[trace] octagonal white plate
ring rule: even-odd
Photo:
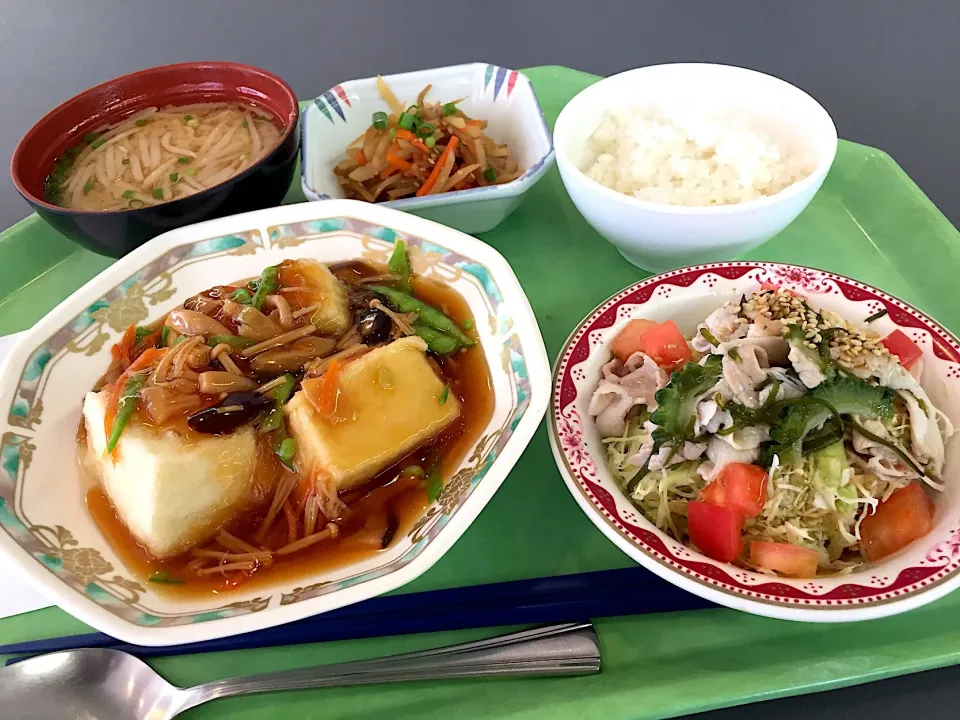
[[[545,348],[529,304],[508,262],[487,244],[435,223],[400,212],[355,201],[335,200],[275,208],[197,224],[162,235],[120,260],[67,299],[33,328],[8,358],[0,382],[0,548],[39,590],[77,618],[122,640],[145,645],[178,644],[246,632],[310,616],[387,592],[412,580],[433,565],[463,533],[497,490],[529,441],[548,405],[550,377]],[[129,572],[97,529],[86,508],[83,487],[74,461],[74,438],[83,396],[109,364],[110,348],[130,324],[155,320],[191,295],[220,282],[257,275],[263,267],[288,258],[311,257],[327,263],[358,258],[386,261],[397,237],[407,241],[414,271],[450,284],[468,301],[493,380],[496,404],[489,425],[437,499],[404,538],[377,556],[339,569],[210,597],[182,599],[163,594]]]

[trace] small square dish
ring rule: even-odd
[[[0,372],[0,551],[30,583],[75,617],[123,641],[144,645],[175,645],[248,632],[318,614],[396,589],[429,569],[465,531],[505,479],[544,416],[549,396],[549,365],[536,320],[511,267],[495,250],[478,240],[420,218],[358,201],[335,200],[279,207],[211,221],[166,233],[127,255],[68,298],[24,335]],[[111,421],[90,422],[91,397],[110,398],[111,387],[129,395],[129,374],[106,380],[123,356],[131,360],[124,374],[138,370],[142,388],[168,391],[170,374],[159,375],[165,359],[179,381],[200,370],[189,358],[177,374],[177,347],[217,360],[216,343],[241,339],[248,319],[238,320],[232,336],[209,336],[175,324],[184,318],[231,324],[225,313],[199,313],[215,296],[240,305],[236,317],[261,307],[269,320],[273,304],[295,309],[312,278],[323,276],[348,293],[351,331],[361,336],[358,360],[323,353],[326,370],[293,370],[285,400],[275,397],[297,453],[289,464],[264,425],[270,412],[233,430],[198,430],[193,419],[209,410],[242,411],[238,393],[205,390],[200,371],[192,393],[213,403],[184,417],[193,435],[156,417],[146,396],[134,389],[134,406],[117,432],[122,407],[114,395]],[[247,501],[283,505],[273,526],[258,514],[250,519],[261,531],[242,554],[272,553],[266,574],[247,567],[231,580],[228,552],[194,542],[176,566],[157,533],[144,541],[140,526],[157,527],[159,516],[182,520],[197,507],[201,490],[245,462],[253,476]],[[405,246],[410,298],[430,287],[450,300],[465,340],[448,376],[443,369],[452,355],[427,344],[417,330],[403,332],[398,320],[376,340],[359,325],[373,310],[418,325],[412,314],[389,313],[390,288],[353,286],[339,275],[382,266]],[[313,513],[345,524],[313,549],[287,547],[318,536],[307,510],[298,518],[286,505],[310,507],[293,492],[277,501],[284,473],[273,453],[312,487],[306,492],[347,505],[347,514]],[[464,424],[420,459],[410,443],[394,450],[405,457],[379,462],[398,421],[411,415],[414,400],[422,406],[423,423],[438,427],[460,412]],[[396,489],[407,474],[422,486],[414,502],[392,503],[396,495],[383,496],[387,530],[372,530],[369,552],[337,544],[351,539],[351,527],[370,530],[363,504],[379,490]],[[254,463],[233,452],[214,467],[188,462],[200,445],[254,436],[259,437]],[[184,438],[183,448],[138,465],[126,497],[112,492],[123,468],[173,436]],[[317,382],[324,397],[329,372],[333,412],[291,408]],[[471,390],[460,384],[458,366],[481,378],[482,411],[470,411]],[[349,446],[340,436],[359,419],[382,435]],[[105,468],[102,483],[88,482],[76,459],[97,460]],[[240,297],[261,288],[270,269],[277,277],[263,306]],[[244,536],[242,513],[222,525],[210,542],[223,542],[226,529]],[[182,485],[189,474],[191,491],[163,495],[165,503],[132,500],[161,496],[160,486]],[[355,492],[365,463],[379,464],[369,490]],[[123,435],[114,454],[87,450],[114,433]],[[237,350],[236,363],[259,375],[255,362],[264,355]],[[304,339],[319,345],[347,335],[319,331]],[[310,432],[318,436],[315,458],[300,454]],[[401,469],[394,480],[378,484],[388,462]],[[208,556],[225,563],[205,575],[200,569]],[[352,389],[373,386],[377,398],[365,401]],[[320,326],[312,309],[294,323]],[[283,276],[292,264],[320,271]],[[379,412],[393,398],[406,412]],[[330,481],[341,493],[320,492],[318,484]],[[269,477],[259,473],[263,456],[272,463]],[[272,527],[282,536],[274,549],[267,531]],[[246,279],[259,277],[259,285],[246,289]],[[259,380],[258,393],[276,382]],[[103,375],[105,386],[90,393]],[[422,301],[420,316],[430,319]],[[153,358],[156,369],[143,372]]]
[[[523,172],[519,177],[503,184],[386,201],[379,204],[410,212],[468,233],[486,232],[494,228],[519,206],[525,194],[554,163],[553,139],[531,84],[522,73],[488,64],[475,63],[387,76],[383,78],[400,101],[410,105],[427,85],[432,85],[427,100],[443,103],[464,98],[456,105],[471,118],[488,122],[486,133],[496,142],[508,145]],[[338,84],[318,97],[304,109],[302,116],[302,189],[309,201],[346,197],[333,170],[346,156],[346,148],[371,125],[374,112],[390,112],[378,89],[376,77]]]

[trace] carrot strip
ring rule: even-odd
[[[359,150],[354,156],[354,158],[361,166],[366,165],[368,161],[363,151]]]
[[[394,167],[389,165],[379,172],[379,177],[384,180],[391,176],[399,171],[397,167]],[[387,157],[389,163],[389,158],[392,153],[387,155]]]
[[[322,385],[320,389],[320,406],[321,412],[328,416],[332,416],[336,409],[341,362],[334,358],[329,364],[327,369],[322,378]]]
[[[408,170],[412,167],[412,163],[403,159],[391,152],[386,153],[386,160],[389,165],[398,170],[404,172]]]
[[[118,353],[125,366],[129,366],[132,361],[132,349],[135,343],[136,329],[136,324],[131,324],[124,333],[118,345]]]
[[[104,393],[105,401],[104,430],[106,439],[111,436],[114,422],[119,406],[119,399],[122,386],[117,383],[105,385],[102,391]]]
[[[136,358],[114,382],[106,385],[102,388],[106,401],[106,407],[104,421],[105,435],[109,438],[112,432],[113,423],[118,409],[120,395],[130,376],[143,369],[157,363],[167,352],[167,348],[148,348]]]
[[[430,150],[427,146],[410,131],[405,129],[399,128],[396,134],[396,137],[406,140],[419,149],[425,152],[429,152]]]
[[[459,142],[458,137],[452,135],[444,150],[426,181],[419,189],[415,195],[422,196],[428,194],[436,183],[441,173],[441,170],[445,163],[448,156],[454,152]]]
[[[155,365],[164,357],[168,350],[167,348],[148,348],[136,358],[121,378],[125,381],[129,376],[142,369]]]
[[[161,326],[142,339],[142,344],[147,348],[156,346],[162,338],[162,326]]]

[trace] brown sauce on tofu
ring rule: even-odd
[[[252,498],[222,526],[230,535],[253,548],[271,551],[270,561],[218,572],[216,561],[202,566],[213,571],[200,574],[196,550],[213,547],[218,551],[226,550],[211,540],[174,557],[157,559],[126,528],[100,483],[91,481],[87,494],[87,506],[97,526],[130,572],[142,582],[150,582],[151,588],[172,596],[191,596],[227,592],[236,587],[248,589],[341,568],[385,551],[412,529],[429,505],[429,497],[449,478],[482,433],[492,414],[494,402],[490,373],[482,349],[478,346],[447,356],[429,356],[442,380],[460,401],[460,416],[434,439],[421,446],[361,486],[340,493],[339,499],[347,508],[332,536],[288,554],[276,554],[277,550],[305,536],[305,522],[301,507],[280,511],[265,533],[260,532],[275,489],[287,482],[299,482],[299,476],[278,459],[269,435],[258,434]],[[467,304],[455,290],[439,282],[415,277],[412,282],[416,298],[438,309],[462,326],[474,322]],[[336,277],[363,298],[361,279],[382,275],[386,269],[355,261],[330,267]],[[187,443],[202,436],[188,428],[186,414],[177,415],[157,424],[138,406],[131,421],[160,432],[174,430]],[[83,455],[88,445],[83,421],[77,436],[79,454]],[[100,384],[114,380],[119,376],[118,368],[112,366]],[[220,397],[213,395],[203,398],[203,407],[215,405]],[[314,532],[321,530],[328,521],[319,517]],[[218,567],[228,567],[232,559],[223,559]],[[241,282],[227,288],[240,288],[246,284]]]

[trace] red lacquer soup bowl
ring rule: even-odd
[[[290,186],[299,150],[299,106],[293,90],[277,76],[255,67],[230,62],[192,62],[157,67],[129,74],[86,90],[49,112],[20,140],[11,160],[11,177],[18,191],[48,223],[66,236],[97,253],[119,257],[165,231],[212,218],[278,205]],[[280,144],[246,169],[218,184],[189,196],[155,205],[105,212],[97,212],[60,207],[45,200],[44,185],[56,162],[67,150],[82,144],[85,135],[146,108],[185,105],[205,102],[234,102],[260,109],[282,127]]]

